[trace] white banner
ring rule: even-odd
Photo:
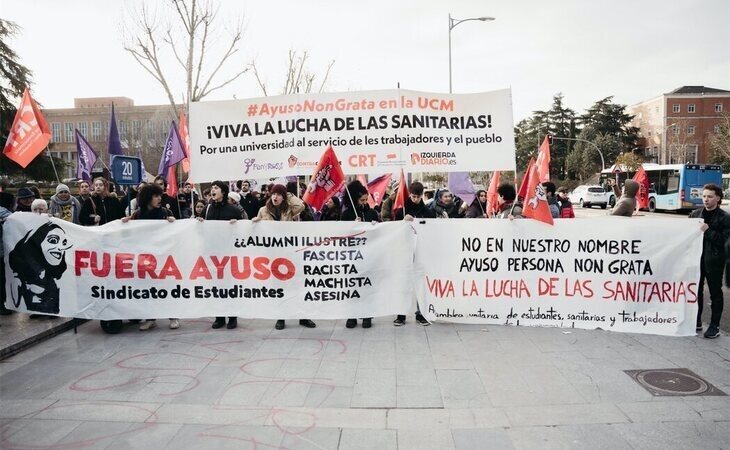
[[[110,320],[115,319],[192,318],[210,316],[238,316],[244,318],[289,319],[345,319],[399,314],[410,309],[413,294],[411,278],[415,238],[409,223],[395,222],[375,225],[351,222],[259,222],[239,221],[235,224],[211,221],[201,223],[195,220],[114,222],[100,227],[82,227],[59,220],[29,213],[14,213],[3,226],[8,301],[12,309],[71,317]]]
[[[312,174],[320,157],[328,146],[332,144],[346,174],[368,174],[397,173],[401,167],[407,172],[438,171],[446,172],[471,171],[515,170],[515,158],[511,90],[506,89],[491,92],[472,94],[438,94],[404,90],[394,90],[277,96],[240,100],[191,103],[189,129],[191,149],[191,166],[190,181],[197,182]]]
[[[602,329],[614,331],[684,336],[695,335],[700,256],[702,251],[701,220],[607,218],[589,220],[557,220],[553,227],[531,220],[432,220],[416,224],[416,291],[421,312],[429,321]]]

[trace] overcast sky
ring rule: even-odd
[[[683,85],[702,85],[730,90],[730,1],[726,0],[618,0],[598,2],[583,0],[520,0],[487,2],[475,0],[436,1],[432,0],[286,0],[244,1],[222,0],[219,18],[219,49],[225,41],[228,28],[239,19],[245,24],[245,35],[238,54],[229,63],[227,75],[255,60],[272,94],[282,89],[288,49],[310,52],[312,72],[323,73],[330,59],[336,61],[326,88],[330,91],[367,90],[401,88],[448,93],[448,13],[457,18],[495,16],[496,22],[465,22],[452,30],[453,92],[476,92],[512,87],[515,123],[537,109],[548,109],[554,94],[562,91],[567,105],[581,112],[598,99],[614,94],[616,102],[631,104],[663,94]],[[15,22],[24,29],[10,44],[34,73],[34,97],[47,108],[72,107],[74,97],[128,96],[138,104],[163,104],[168,101],[161,88],[123,49],[124,18],[138,0],[0,0],[0,17]],[[262,95],[252,75],[246,74],[229,86],[210,95],[209,100],[254,97]],[[173,77],[176,91],[182,93],[181,77]],[[148,2],[160,6],[162,0]]]

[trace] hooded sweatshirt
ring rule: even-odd
[[[53,216],[75,224],[79,224],[79,214],[81,206],[78,200],[70,194],[68,200],[63,201],[58,198],[58,194],[56,194],[51,197],[50,204],[49,213]]]
[[[633,180],[626,180],[624,187],[624,193],[613,209],[610,215],[631,217],[636,209],[636,196],[640,187],[639,183]]]

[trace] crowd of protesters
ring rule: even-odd
[[[78,193],[75,198],[66,184],[58,184],[49,201],[44,200],[35,186],[21,187],[13,197],[0,185],[0,221],[4,221],[13,211],[43,214],[84,226],[99,226],[117,220],[164,220],[171,222],[181,219],[222,220],[234,223],[239,220],[266,221],[358,221],[375,223],[397,220],[470,218],[477,219],[523,219],[523,199],[518,197],[516,187],[508,182],[498,185],[495,205],[490,205],[488,191],[478,190],[469,204],[447,189],[425,191],[423,184],[417,181],[410,184],[402,207],[394,209],[397,188],[384,196],[382,202],[374,205],[368,189],[359,181],[351,181],[339,196],[331,197],[320,211],[315,211],[302,200],[306,185],[292,181],[286,184],[263,184],[257,192],[248,179],[233,184],[217,180],[199,194],[191,183],[182,183],[176,198],[167,194],[167,181],[159,175],[152,183],[141,183],[126,194],[119,192],[104,178],[95,178],[92,183],[83,180],[78,186]],[[704,232],[697,325],[697,331],[702,331],[703,285],[706,279],[709,288],[712,312],[710,323],[704,337],[711,338],[719,337],[719,323],[723,308],[722,277],[726,271],[726,284],[730,287],[730,265],[725,264],[730,257],[730,215],[719,206],[723,193],[719,186],[710,184],[702,187],[703,206],[693,211],[689,217],[705,219],[702,228]],[[568,197],[568,189],[547,181],[542,185],[552,218],[575,218],[574,209]],[[627,179],[620,198],[610,214],[631,217],[636,211],[639,183]],[[211,328],[237,328],[237,317],[216,317]],[[144,320],[140,326],[141,331],[155,327],[155,320]],[[423,325],[430,325],[417,309],[414,320]],[[394,326],[406,325],[406,315],[397,315]],[[313,320],[301,319],[300,325],[310,328],[317,327]],[[346,320],[346,328],[357,327],[358,317]],[[3,288],[1,314],[11,314],[5,305],[5,292]],[[372,318],[361,318],[363,329],[372,327]],[[170,318],[170,328],[175,329],[180,326],[179,319]],[[278,330],[284,329],[287,323],[279,319],[274,326]],[[0,264],[2,279],[4,285],[4,265]]]

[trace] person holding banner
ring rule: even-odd
[[[507,183],[503,183],[497,188],[499,211],[496,218],[503,219],[523,218],[522,211],[522,205],[516,202],[516,198],[517,194],[515,186]]]
[[[291,221],[304,210],[304,205],[303,201],[294,195],[288,192],[286,186],[279,184],[274,184],[270,190],[271,194],[265,205],[261,207],[256,217],[251,220],[256,223],[262,220],[283,221]],[[312,320],[306,319],[299,319],[300,325],[310,328],[315,328],[316,324]],[[279,319],[275,325],[275,329],[280,330],[285,329],[285,320]]]
[[[704,290],[704,283],[706,279],[710,295],[712,313],[709,326],[704,334],[705,338],[711,339],[719,337],[719,326],[724,304],[724,297],[722,289],[722,279],[725,263],[728,256],[725,249],[730,238],[730,215],[719,206],[723,196],[722,188],[714,184],[705,184],[702,193],[703,207],[694,210],[688,217],[693,218],[702,218],[705,222],[700,226],[703,233],[703,249],[700,264],[700,277],[697,296],[698,302],[697,331],[702,331],[702,321]]]
[[[471,204],[467,210],[466,214],[466,218],[488,218],[487,209],[487,200],[488,196],[486,191],[481,189],[476,192],[475,197]]]
[[[89,182],[84,180],[79,183],[79,193],[76,198],[80,205],[83,205],[86,200],[90,197],[90,186]]]
[[[81,225],[88,226],[103,225],[123,217],[123,209],[120,202],[115,196],[111,196],[109,192],[109,183],[104,177],[97,177],[93,183],[93,192],[89,198],[85,201],[81,208],[79,215],[79,221]]]
[[[32,190],[27,187],[23,187],[18,190],[16,195],[16,199],[15,212],[31,212],[31,206],[36,197]]]
[[[163,206],[171,211],[176,219],[181,219],[181,214],[179,204],[176,198],[172,198],[166,193],[168,184],[166,179],[162,175],[158,175],[153,180],[154,184],[158,185],[163,189],[162,204]]]
[[[326,203],[321,212],[319,221],[340,221],[342,213],[340,199],[336,196],[332,196]]]
[[[408,187],[408,196],[405,200],[403,207],[396,210],[394,214],[396,220],[404,220],[411,221],[417,218],[421,219],[432,218],[436,218],[435,212],[426,206],[423,200],[424,187],[422,183],[416,181],[411,183]],[[424,326],[431,325],[423,316],[417,306],[415,317],[417,322]],[[393,322],[394,326],[403,326],[406,322],[406,315],[399,315]]]
[[[59,184],[56,188],[56,194],[50,198],[50,214],[56,217],[71,223],[79,224],[79,214],[81,206],[77,199],[71,196],[68,186],[64,184]]]
[[[125,223],[131,220],[166,220],[171,223],[175,221],[175,217],[170,210],[161,206],[163,192],[161,187],[155,184],[150,184],[142,187],[137,195],[138,208],[129,217],[125,217],[120,220]],[[146,331],[156,326],[156,319],[149,319],[142,322],[139,328],[140,331]],[[180,325],[178,318],[170,318],[169,329],[178,329]]]
[[[378,215],[368,204],[369,194],[366,187],[358,180],[354,180],[348,184],[345,194],[346,198],[345,210],[342,214],[341,221],[352,221],[376,223],[381,221]],[[362,318],[362,328],[370,328],[372,325],[372,317]],[[346,322],[346,328],[353,328],[357,326],[357,318],[349,318]]]
[[[235,224],[237,220],[241,220],[242,217],[239,209],[228,202],[229,184],[216,179],[211,185],[210,190],[211,201],[206,207],[203,218],[198,218],[199,221],[208,220],[228,220],[231,224]],[[222,328],[225,324],[227,329],[235,329],[237,326],[237,317],[229,317],[227,326],[225,317],[218,316],[212,325],[213,329]]]
[[[459,197],[455,197],[453,193],[447,189],[443,189],[438,192],[438,197],[431,206],[435,213],[437,218],[464,218],[468,206]]]

